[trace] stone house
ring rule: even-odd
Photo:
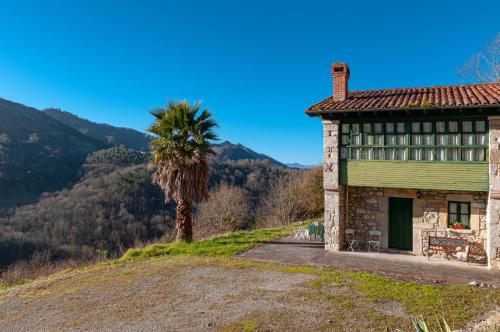
[[[418,255],[427,255],[428,235],[467,238],[471,244],[471,256],[486,262],[491,270],[500,268],[500,83],[356,91],[349,91],[348,86],[350,72],[347,63],[332,64],[333,94],[305,110],[308,115],[321,118],[324,131],[324,175],[326,250],[341,250],[345,245],[345,229],[353,229],[358,240],[367,240],[369,229],[382,231],[381,248],[401,250]]]

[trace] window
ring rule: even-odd
[[[487,161],[488,137],[487,121],[483,119],[470,119],[456,120],[446,120],[398,121],[394,120],[386,121],[373,121],[341,123],[341,149],[340,155],[341,159],[390,160],[481,162]]]
[[[473,123],[472,121],[463,121],[462,124],[462,145],[469,146],[474,144]],[[474,149],[468,147],[462,150],[462,160],[469,161],[475,160],[474,159]]]
[[[434,155],[435,149],[430,146],[434,145],[433,122],[423,122],[422,124],[423,138],[423,144],[424,146],[422,160],[434,160]]]
[[[448,204],[448,225],[451,226],[455,224],[459,224],[463,225],[466,229],[470,229],[470,203],[466,202],[451,202],[451,200]]]
[[[374,149],[374,159],[379,160],[385,159],[384,158],[384,152],[383,148],[380,147],[384,145],[384,144],[383,123],[374,123],[374,145],[376,146]]]
[[[476,132],[475,143],[476,145],[481,146],[487,145],[487,140],[486,121],[482,120],[483,121],[475,121],[475,134]],[[484,148],[476,148],[475,151],[475,160],[484,160],[486,159],[485,155],[487,150]]]
[[[460,136],[458,126],[458,121],[450,121],[448,124],[448,144],[452,147],[448,149],[448,160],[452,161],[456,161],[460,160],[460,150],[454,147],[460,145]]]
[[[435,149],[436,154],[435,156],[437,161],[445,161],[446,159],[446,149],[442,146],[446,146],[448,144],[445,126],[445,122],[443,121],[437,121],[436,123],[435,121],[436,143],[436,147],[437,145],[436,151]]]
[[[417,147],[411,149],[411,160],[422,160],[422,148],[418,147],[423,144],[422,141],[421,127],[421,123],[419,122],[412,122],[411,127],[411,145]]]

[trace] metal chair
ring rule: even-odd
[[[294,227],[294,233],[293,239],[300,240],[304,239],[308,237],[308,230],[304,228],[296,227]]]
[[[309,224],[307,228],[307,233],[309,241],[310,241],[312,236],[314,235],[315,240],[316,239],[318,234],[319,223],[318,222],[314,222],[314,223]]]
[[[457,252],[456,255],[457,259],[461,261],[466,261],[469,265],[470,263],[469,257],[470,253],[470,247],[468,244],[465,248],[465,251],[461,252]]]
[[[382,232],[377,230],[370,230],[369,233],[368,248],[368,252],[373,251],[371,250],[375,251],[380,252],[380,240]]]
[[[348,246],[347,250],[351,250],[352,252],[359,251],[359,240],[357,240],[355,239],[354,230],[352,229],[346,229],[345,231],[347,244]]]
[[[318,229],[318,234],[322,242],[326,241],[325,240],[325,234],[324,234],[325,232],[324,225],[323,223],[319,223],[318,226],[317,231]]]

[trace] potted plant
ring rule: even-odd
[[[455,223],[451,226],[453,229],[464,230],[467,228],[462,224],[457,222],[458,223]]]

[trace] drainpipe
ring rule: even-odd
[[[348,207],[349,209],[349,188],[347,184],[346,187],[346,198],[345,219],[345,223],[346,227],[348,226],[349,218]],[[345,233],[345,227],[344,229],[344,235]]]

